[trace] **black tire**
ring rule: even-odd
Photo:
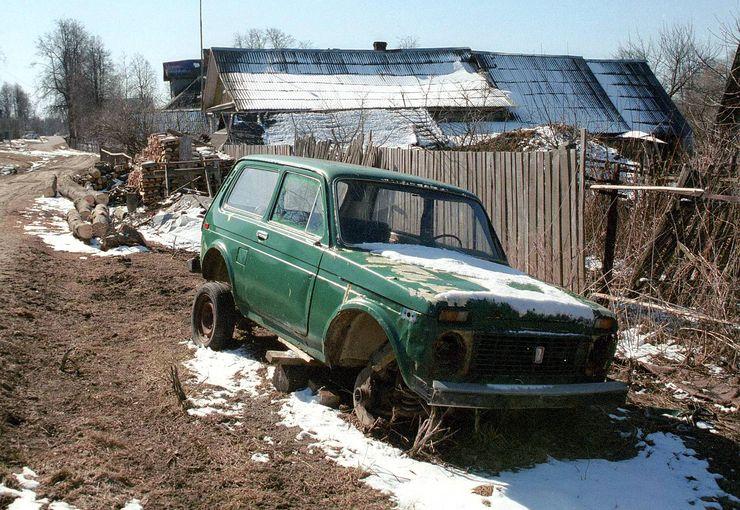
[[[227,347],[232,339],[234,328],[239,315],[234,304],[230,286],[220,282],[208,282],[199,287],[193,302],[191,317],[192,340],[197,345],[210,348],[214,350],[221,350]]]

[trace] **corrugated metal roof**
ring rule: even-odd
[[[225,88],[231,94],[238,110],[247,111],[281,110],[286,111],[311,111],[379,108],[401,108],[504,107],[513,105],[507,95],[494,87],[478,72],[469,49],[420,49],[383,51],[365,50],[260,50],[225,48],[212,48],[212,54]]]
[[[690,137],[691,131],[687,123],[655,76],[646,62],[631,60],[598,60],[588,59],[587,64],[619,112],[631,131],[641,131],[652,134],[675,136],[682,138]]]
[[[162,132],[168,129],[173,129],[181,132],[194,134],[210,132],[206,115],[199,109],[185,109],[181,110],[159,110],[152,113],[150,119],[152,125],[153,131]]]
[[[486,70],[497,88],[509,91],[516,106],[512,110],[517,118],[496,124],[490,128],[505,131],[513,129],[553,123],[562,123],[585,128],[592,132],[605,133],[620,133],[629,129],[605,92],[599,84],[583,58],[574,56],[526,55],[485,52],[474,52],[482,68]]]
[[[263,139],[264,143],[269,145],[286,144],[293,144],[295,138],[309,135],[319,140],[331,140],[344,144],[351,142],[358,136],[362,136],[367,142],[372,135],[372,143],[377,146],[390,147],[428,146],[444,142],[444,136],[426,109],[394,109],[346,110],[334,112],[307,112],[267,114],[262,122],[264,130]]]

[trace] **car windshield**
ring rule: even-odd
[[[419,245],[454,250],[485,259],[504,261],[505,256],[480,203],[462,195],[417,186],[396,184],[369,180],[348,179],[338,181],[336,187],[336,204],[339,222],[339,238],[342,243],[351,247],[371,249],[379,244]]]

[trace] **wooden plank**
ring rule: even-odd
[[[298,366],[312,365],[317,363],[314,360],[308,361],[298,356],[295,351],[291,350],[284,351],[274,350],[268,350],[265,355],[265,357],[268,363],[279,365]]]
[[[570,209],[569,205],[570,183],[570,169],[568,153],[566,150],[559,151],[560,167],[560,217],[561,245],[560,245],[562,265],[562,274],[561,285],[565,287],[569,286],[571,274],[571,268],[572,256],[570,248]]]
[[[618,191],[622,190],[627,191],[640,191],[663,192],[667,192],[682,195],[697,197],[702,196],[705,192],[705,190],[701,188],[690,188],[667,186],[630,185],[602,184],[594,184],[589,186],[589,189],[597,191]]]
[[[510,264],[517,267],[516,232],[514,199],[515,189],[515,183],[513,169],[513,164],[514,158],[513,153],[507,152],[505,155],[505,179],[506,183],[505,190],[506,196],[505,200],[507,211],[507,237],[506,241]]]
[[[552,151],[545,153],[545,166],[543,170],[544,191],[544,220],[545,236],[544,240],[546,265],[545,280],[549,282],[554,282],[554,261],[552,243],[553,238],[552,201],[553,194],[552,181]]]
[[[578,249],[578,223],[582,220],[578,216],[578,192],[577,157],[576,150],[572,149],[568,151],[569,153],[569,174],[570,180],[568,197],[570,210],[570,234],[569,238],[570,252],[570,276],[568,288],[575,292],[579,292],[579,265],[578,261],[582,258],[582,253]]]
[[[563,279],[561,249],[561,236],[560,193],[560,158],[557,152],[552,152],[551,181],[551,214],[552,236],[552,250],[553,282],[562,286]]]
[[[525,184],[526,174],[525,176],[524,155],[522,152],[516,152],[516,159],[515,173],[516,177],[516,193],[515,197],[516,211],[517,245],[519,269],[526,271],[527,265],[527,249],[526,245],[527,231],[527,226]]]
[[[537,165],[537,156],[535,152],[531,152],[527,155],[529,156],[527,191],[528,226],[527,245],[529,273],[537,276],[539,270],[537,262],[537,189],[536,185]]]
[[[288,340],[278,336],[278,341],[284,345],[290,350],[296,354],[299,358],[303,360],[307,363],[311,363],[314,362],[314,358],[307,354],[302,350],[298,347],[293,344]]]
[[[538,268],[537,277],[546,281],[547,277],[545,250],[545,224],[546,218],[545,214],[544,165],[546,154],[542,152],[537,152],[536,175],[536,202],[537,232],[536,236],[537,242],[537,266]]]

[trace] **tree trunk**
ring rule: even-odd
[[[92,215],[93,209],[92,205],[88,201],[83,198],[74,201],[75,207],[83,221],[89,221]]]
[[[89,241],[93,235],[93,228],[90,223],[83,221],[76,209],[70,209],[67,214],[67,221],[70,229],[76,237],[84,241]]]
[[[94,193],[86,189],[73,181],[71,177],[65,174],[58,182],[58,190],[61,195],[75,202],[80,199],[83,199],[91,205],[95,205],[95,197]]]

